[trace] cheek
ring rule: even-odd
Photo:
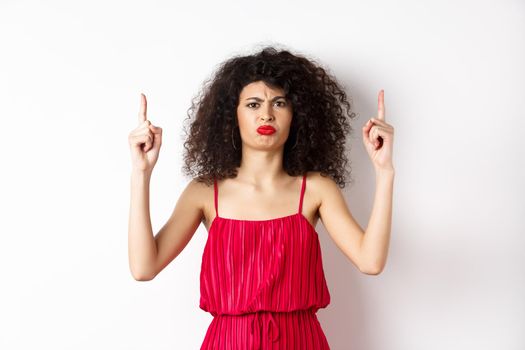
[[[243,122],[245,119],[245,115],[244,117],[243,111],[238,108],[236,112],[237,116],[237,121],[239,125],[240,126]]]
[[[237,113],[237,121],[240,128],[245,127],[246,127],[249,122],[249,115],[245,112],[238,110]]]
[[[239,128],[239,132],[243,138],[246,137],[252,137],[247,135],[250,135],[255,129],[256,121],[250,113],[246,111],[238,110],[237,111],[237,121]]]
[[[287,129],[290,129],[291,128],[292,120],[292,115],[288,115],[286,116],[285,117],[286,122],[285,124]]]
[[[282,131],[281,135],[283,140],[286,141],[287,138],[289,137],[291,125],[291,120],[290,120],[285,123],[281,124],[281,129]]]

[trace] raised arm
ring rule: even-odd
[[[200,184],[191,181],[181,195],[170,218],[157,235],[153,236],[150,214],[149,201],[149,187],[152,172],[158,158],[162,139],[162,129],[151,124],[146,115],[147,107],[146,97],[142,94],[138,117],[139,125],[131,131],[128,138],[132,157],[131,190],[128,230],[128,246],[129,264],[132,276],[137,280],[144,281],[152,279],[183,250],[199,225],[202,215]]]
[[[202,220],[203,211],[201,199],[203,195],[203,185],[193,180],[188,184],[180,196],[169,219],[154,237],[152,233],[149,212],[149,176],[145,175],[136,174],[132,176],[132,196],[129,227],[129,262],[132,275],[137,281],[148,281],[152,279],[180,254],[192,238]]]
[[[366,230],[362,229],[352,216],[346,204],[343,196],[339,188],[333,180],[329,178],[319,177],[317,189],[321,196],[320,215],[322,221],[335,243],[342,251],[363,273],[377,275],[384,269],[387,257],[391,231],[392,208],[394,176],[395,172],[392,162],[394,128],[385,121],[384,91],[380,90],[378,97],[378,113],[377,118],[371,118],[362,128],[363,139],[364,145],[372,161],[376,174],[376,188],[372,212]]]

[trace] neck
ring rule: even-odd
[[[247,148],[243,148],[242,158],[240,167],[238,169],[238,178],[245,182],[257,185],[270,185],[274,184],[288,176],[284,170],[282,165],[283,161],[283,152],[282,147],[279,151],[271,152],[273,151],[248,150]]]

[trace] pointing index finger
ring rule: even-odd
[[[143,123],[143,122],[147,120],[147,102],[146,97],[142,92],[141,95],[141,99],[139,111],[138,116],[139,125]]]
[[[385,114],[384,95],[384,89],[380,90],[378,97],[378,119],[385,121]]]

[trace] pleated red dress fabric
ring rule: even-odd
[[[209,229],[207,241],[203,252],[200,279],[200,308],[214,316],[207,330],[201,349],[225,350],[268,349],[329,349],[329,345],[316,315],[317,309],[326,307],[331,301],[323,270],[321,250],[316,230],[302,214],[302,207],[307,175],[303,175],[298,212],[291,215],[265,220],[245,220],[220,217],[218,211],[218,185],[214,180],[214,196],[216,215]]]

